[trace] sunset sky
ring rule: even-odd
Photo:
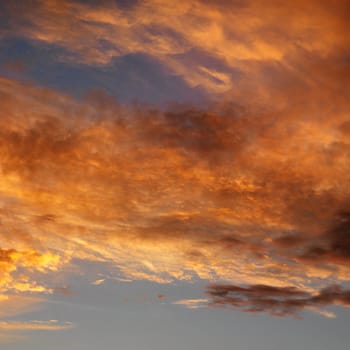
[[[7,350],[113,350],[227,350],[349,350],[350,333],[350,2],[346,0],[0,0],[0,348]]]

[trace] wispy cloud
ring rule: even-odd
[[[8,293],[9,294],[0,294],[0,318],[3,319],[31,312],[40,310],[45,300],[43,297],[35,296],[21,295],[21,293],[12,294]]]
[[[38,312],[43,308],[45,303],[47,300],[41,297],[25,295],[22,290],[16,290],[16,294],[0,294],[0,342],[10,342],[20,340],[24,337],[22,333],[24,331],[57,331],[70,329],[76,326],[70,322],[61,322],[57,320],[51,320],[47,321],[37,320],[24,321],[20,320],[6,320],[12,317],[19,317],[32,312]]]
[[[175,305],[180,305],[185,307],[189,309],[196,309],[204,307],[207,307],[208,303],[208,299],[181,299],[183,300],[179,300],[172,303]]]
[[[212,92],[222,93],[243,84],[234,77],[233,71],[240,71],[250,83],[257,81],[267,65],[281,65],[292,70],[301,69],[300,58],[310,57],[315,62],[337,56],[349,47],[349,39],[343,33],[348,32],[349,26],[346,14],[349,9],[347,0],[337,1],[331,4],[326,1],[270,1],[266,3],[257,0],[251,1],[213,1],[185,0],[174,2],[154,0],[139,1],[126,8],[114,2],[105,1],[90,3],[67,0],[58,2],[38,0],[26,3],[7,2],[4,7],[4,16],[10,19],[8,26],[3,28],[1,36],[22,36],[42,43],[55,45],[64,49],[61,59],[96,65],[107,65],[116,57],[137,53],[147,54],[165,66],[174,74],[181,75],[189,85],[194,87],[198,86]],[[312,79],[306,71],[305,79]]]
[[[56,320],[44,321],[32,320],[27,322],[17,321],[0,321],[0,330],[13,331],[57,331],[70,329],[74,327],[74,323],[68,322],[60,323]]]

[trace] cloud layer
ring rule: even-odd
[[[159,0],[135,1],[126,6],[114,1],[85,2],[66,0],[60,2],[36,0],[27,2],[19,1],[12,1],[2,5],[4,21],[0,35],[4,37],[23,37],[40,43],[53,45],[62,49],[61,60],[83,63],[93,65],[107,65],[116,57],[137,53],[146,54],[169,69],[169,73],[181,76],[191,87],[201,87],[210,92],[221,93],[235,89],[239,91],[247,79],[251,84],[269,77],[264,69],[269,65],[281,66],[301,75],[306,80],[313,81],[305,64],[305,60],[312,62],[312,69],[318,68],[319,62],[330,58],[341,61],[350,44],[348,38],[345,34],[349,29],[347,15],[349,8],[347,0],[338,0],[331,4],[327,1],[286,1],[276,0],[265,3],[256,0],[238,1],[214,1],[182,0],[175,3]]]
[[[144,279],[160,283],[199,279],[229,283],[208,287],[214,305],[231,305],[247,311],[265,311],[279,315],[288,315],[305,308],[316,308],[334,304],[348,306],[348,292],[340,285],[349,280],[350,238],[350,141],[349,47],[347,12],[348,2],[304,1],[271,1],[263,6],[260,1],[180,1],[173,3],[151,0],[120,7],[114,2],[36,1],[25,3],[7,2],[3,7],[7,20],[1,27],[1,38],[21,37],[41,45],[53,45],[62,51],[58,60],[75,64],[107,66],[116,57],[136,53],[146,54],[166,67],[170,74],[180,75],[189,86],[205,89],[210,107],[172,105],[168,110],[140,104],[124,106],[102,91],[93,91],[79,100],[52,90],[0,77],[1,114],[0,119],[0,239],[0,293],[53,293],[60,290],[53,275],[60,272],[73,273],[75,264],[89,261],[106,263],[118,276],[127,280]]]
[[[1,145],[3,248],[2,252],[4,289],[10,288],[9,278],[20,263],[31,272],[55,271],[73,258],[112,262],[129,278],[146,278],[160,282],[195,278],[252,281],[258,278],[261,283],[305,285],[306,280],[347,280],[349,276],[346,237],[349,231],[348,216],[349,192],[347,115],[339,112],[331,118],[311,115],[305,106],[300,116],[300,106],[280,109],[261,110],[255,106],[216,104],[209,110],[175,107],[166,113],[150,107],[123,107],[101,93],[93,93],[81,101],[44,89],[2,79],[1,91],[4,108],[0,135]],[[346,104],[337,106],[339,110],[347,108]]]

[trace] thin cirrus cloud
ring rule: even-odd
[[[20,340],[23,340],[25,336],[23,334],[24,332],[43,331],[57,331],[68,330],[74,328],[74,324],[70,322],[61,323],[56,320],[43,321],[39,320],[32,320],[27,322],[19,321],[0,321],[0,341],[5,342],[12,342]]]
[[[40,309],[45,299],[39,296],[34,297],[34,296],[23,295],[23,292],[18,292],[18,291],[12,294],[8,292],[0,295],[0,304],[1,308],[0,317],[2,319],[7,319],[15,316],[19,314],[29,313],[31,312],[40,310]]]
[[[137,2],[131,6],[120,7],[110,2],[37,1],[28,3],[31,11],[19,10],[16,1],[3,5],[9,18],[2,28],[1,37],[23,37],[45,45],[55,45],[62,49],[61,61],[90,65],[108,65],[115,57],[135,53],[146,54],[168,67],[170,72],[181,76],[191,86],[201,86],[215,102],[208,108],[174,106],[165,111],[156,107],[121,105],[102,92],[93,92],[78,100],[62,93],[10,79],[0,78],[0,94],[2,103],[0,136],[1,206],[0,292],[11,299],[14,292],[46,294],[69,291],[50,282],[44,283],[43,275],[53,275],[61,271],[73,272],[77,260],[108,263],[125,281],[143,279],[160,283],[201,279],[216,283],[207,288],[212,305],[228,305],[247,311],[261,311],[284,317],[306,309],[317,309],[330,305],[348,306],[348,291],[340,285],[350,278],[349,210],[350,194],[349,92],[343,87],[350,83],[349,64],[346,55],[349,39],[341,34],[348,26],[345,16],[346,2],[340,1],[330,7],[326,1],[292,2],[272,1],[266,6],[257,1],[214,2],[180,1],[172,4],[154,0]],[[232,78],[237,70],[241,74],[235,83]],[[184,299],[183,305],[198,305]],[[103,278],[94,282],[102,285]]]
[[[75,325],[70,322],[60,322],[57,320],[44,321],[40,320],[22,321],[17,321],[10,319],[13,317],[17,317],[21,315],[40,311],[45,303],[46,299],[42,296],[44,292],[41,290],[29,291],[33,293],[40,293],[40,296],[27,295],[28,291],[21,288],[16,290],[17,285],[11,288],[12,292],[6,291],[4,286],[2,283],[0,298],[0,342],[10,342],[23,339],[23,332],[34,331],[58,331],[72,329]]]
[[[11,331],[28,331],[37,330],[56,331],[69,329],[75,326],[72,323],[68,322],[60,324],[57,320],[42,321],[32,320],[34,321],[27,322],[5,321],[0,321],[0,330]]]

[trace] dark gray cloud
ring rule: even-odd
[[[341,287],[336,285],[330,286],[314,293],[293,287],[275,287],[264,285],[254,285],[243,287],[232,285],[225,285],[215,284],[207,287],[207,292],[210,299],[210,306],[227,306],[239,309],[246,312],[258,313],[265,312],[269,313],[274,316],[278,316],[283,317],[292,315],[296,316],[302,311],[312,308],[320,308],[335,305],[340,305],[350,307],[350,290]]]

